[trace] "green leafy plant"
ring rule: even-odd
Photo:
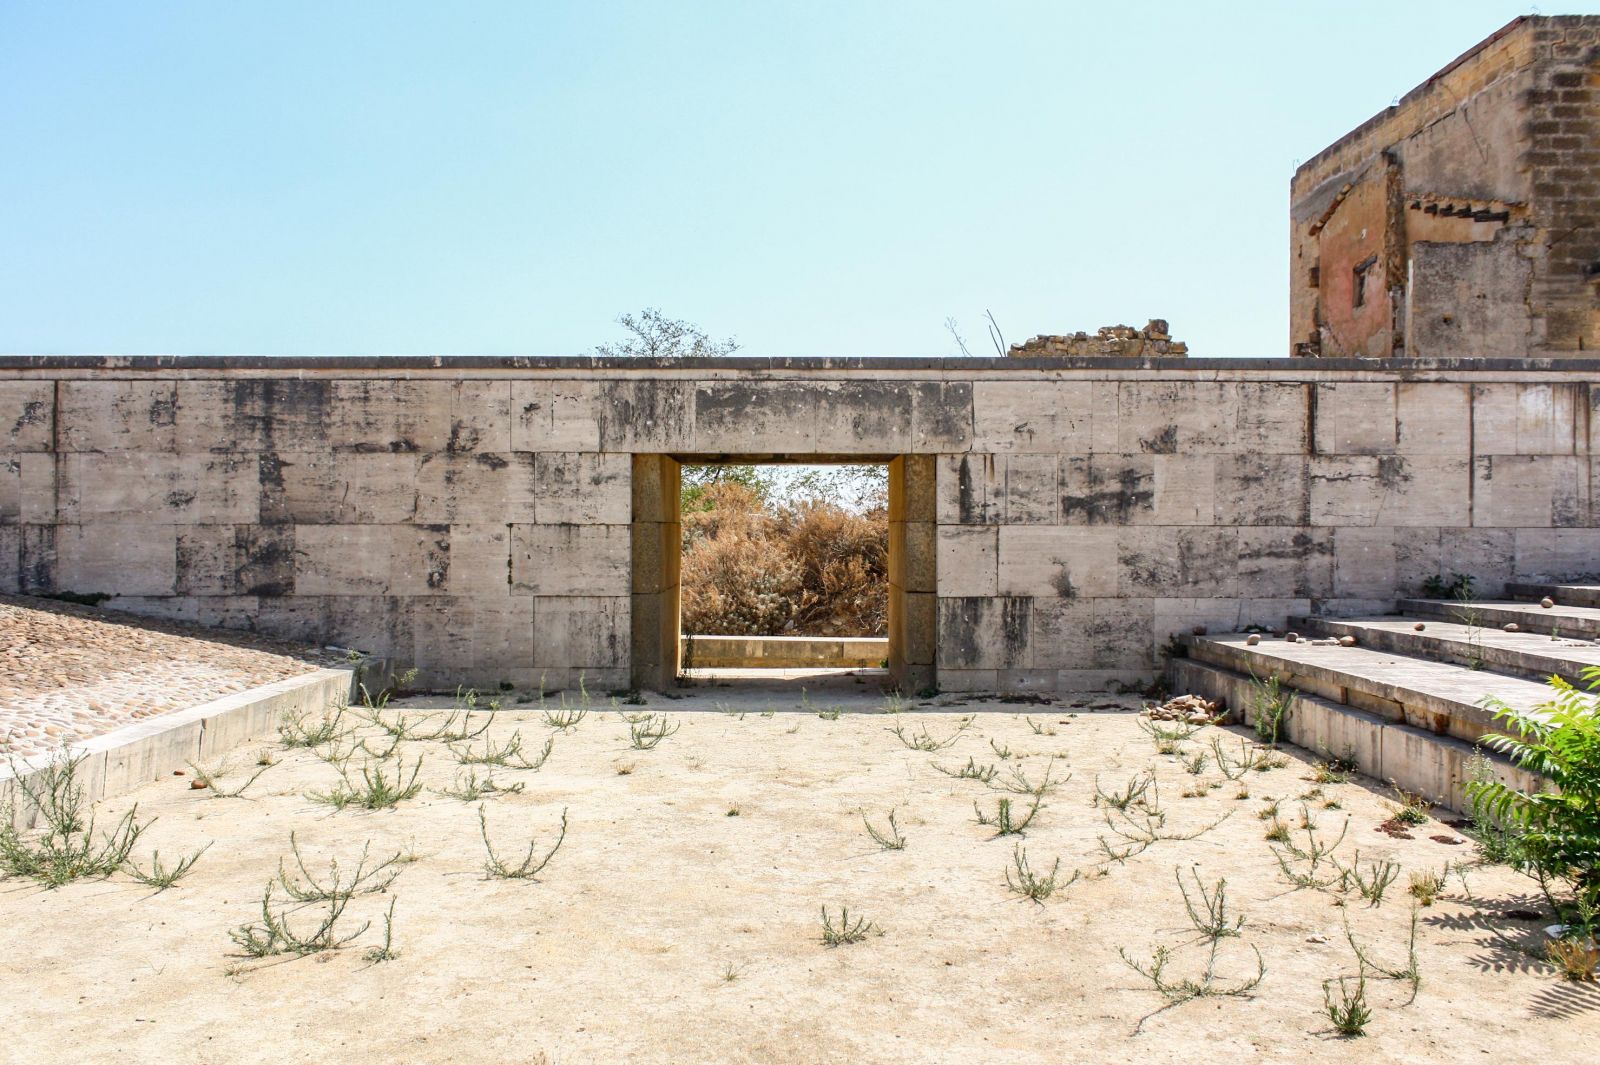
[[[974,806],[978,824],[995,829],[995,838],[1010,835],[1022,835],[1042,807],[1042,797],[1037,795],[1025,813],[1018,814],[1010,797],[1000,797],[997,801],[995,811],[987,815],[975,801]]]
[[[1006,870],[1005,877],[1008,890],[1041,905],[1059,889],[1067,886],[1079,879],[1080,871],[1075,870],[1064,882],[1060,880],[1060,858],[1056,859],[1048,874],[1040,875],[1033,871],[1029,864],[1025,850],[1019,842],[1014,849],[1012,866]]]
[[[1252,946],[1257,968],[1253,974],[1228,982],[1219,977],[1218,967],[1222,944],[1227,940],[1241,937],[1246,918],[1227,914],[1226,882],[1220,879],[1209,892],[1194,873],[1201,905],[1196,906],[1182,883],[1181,872],[1175,871],[1191,924],[1205,946],[1205,962],[1198,974],[1176,978],[1169,976],[1168,969],[1178,951],[1165,944],[1158,945],[1148,963],[1136,960],[1119,946],[1118,952],[1124,963],[1146,979],[1163,998],[1168,1009],[1198,998],[1213,997],[1249,997],[1264,978],[1266,971],[1259,949]],[[1140,1021],[1135,1030],[1141,1029],[1147,1018]]]
[[[931,763],[934,769],[946,775],[962,779],[971,779],[987,784],[994,780],[998,773],[998,769],[992,764],[979,766],[970,756],[966,765],[953,770],[937,763]]]
[[[1348,1038],[1364,1036],[1366,1027],[1372,1018],[1372,1012],[1365,998],[1365,977],[1348,978],[1341,976],[1324,982],[1323,988],[1326,1014],[1340,1035]]]
[[[1600,696],[1600,666],[1581,670],[1584,691],[1557,675],[1550,678],[1551,699],[1529,712],[1490,697],[1482,703],[1512,732],[1487,735],[1482,742],[1548,782],[1550,791],[1523,791],[1495,779],[1470,780],[1466,789],[1475,809],[1494,821],[1515,827],[1521,863],[1544,882],[1554,878],[1568,883],[1582,904],[1590,909],[1600,907]]]
[[[53,889],[79,879],[108,877],[123,867],[139,837],[154,821],[140,823],[136,805],[123,815],[109,832],[97,833],[95,815],[85,812],[83,789],[77,774],[88,754],[63,751],[46,765],[29,773],[13,762],[13,783],[43,824],[43,834],[25,836],[15,828],[17,817],[13,801],[0,806],[0,876],[26,877]]]
[[[929,732],[925,724],[911,730],[898,722],[890,730],[906,748],[930,753],[945,749],[955,744],[966,729],[970,727],[971,717],[962,720],[955,731],[948,737],[941,739],[934,736]]]
[[[867,832],[871,839],[883,850],[904,850],[908,841],[898,828],[895,810],[891,810],[887,818],[888,826],[887,831],[883,831],[874,826],[863,811],[862,817]]]
[[[1274,674],[1264,680],[1251,674],[1251,710],[1252,724],[1257,737],[1268,746],[1275,747],[1279,741],[1290,710],[1291,694],[1283,690],[1281,678]]]
[[[515,865],[499,857],[488,837],[485,809],[480,805],[479,809],[480,833],[486,850],[485,879],[512,879],[532,881],[544,870],[564,842],[568,827],[567,809],[563,808],[557,839],[540,857],[537,838],[530,840],[526,853]]]
[[[849,917],[848,907],[841,907],[838,923],[835,924],[828,911],[827,906],[821,907],[822,941],[825,946],[834,947],[862,942],[872,935],[885,935],[884,931],[873,922],[860,917],[853,920]]]
[[[142,869],[130,857],[125,861],[123,867],[127,874],[138,883],[154,888],[158,893],[174,886],[189,873],[210,845],[209,841],[197,851],[180,859],[173,865],[164,865],[157,850],[152,852],[149,870]]]
[[[639,750],[652,750],[664,739],[678,731],[680,723],[671,720],[665,713],[646,715],[643,719],[630,724],[631,746]]]
[[[306,793],[309,800],[341,810],[352,805],[367,810],[391,809],[421,793],[422,784],[419,778],[422,760],[419,756],[407,777],[403,762],[397,763],[392,772],[386,769],[381,761],[360,767],[357,777],[341,769],[341,782],[327,791]]]

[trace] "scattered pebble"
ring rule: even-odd
[[[1259,634],[1252,633],[1247,638],[1246,642],[1248,646],[1255,646],[1260,644],[1260,638]]]
[[[1218,704],[1197,695],[1188,694],[1173,698],[1161,705],[1147,704],[1142,712],[1152,720],[1167,721],[1180,721],[1191,724],[1208,724],[1220,721],[1226,716],[1226,711],[1219,709]]]
[[[1520,631],[1520,626],[1516,623],[1508,623],[1504,625],[1504,631],[1514,633]]]
[[[1295,632],[1291,631],[1286,633],[1284,639],[1288,642],[1293,643],[1299,641],[1299,635]]]
[[[1425,631],[1426,627],[1425,623],[1419,621],[1413,624],[1413,629],[1418,632]]]
[[[1544,609],[1552,609],[1555,605],[1554,600],[1547,596],[1540,600],[1540,606]]]
[[[1354,636],[1346,635],[1338,638],[1338,645],[1344,647],[1355,647],[1357,642]]]

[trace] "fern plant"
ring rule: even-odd
[[[1482,778],[1469,782],[1466,789],[1477,813],[1511,827],[1517,833],[1519,862],[1543,883],[1552,878],[1569,882],[1585,912],[1600,904],[1600,666],[1581,670],[1582,690],[1557,675],[1550,678],[1551,699],[1531,710],[1520,710],[1491,697],[1481,703],[1514,734],[1497,733],[1484,737],[1484,745],[1507,756],[1513,763],[1543,777],[1551,787],[1546,790],[1522,791],[1496,780]]]

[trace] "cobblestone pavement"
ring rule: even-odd
[[[327,661],[312,649],[259,636],[144,618],[43,599],[0,596],[0,757],[37,754],[161,714],[201,704],[240,691],[312,671]]]

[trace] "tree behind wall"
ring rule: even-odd
[[[882,506],[859,513],[821,497],[775,502],[747,484],[728,478],[702,487],[698,499],[701,508],[683,513],[684,549],[681,578],[683,632],[698,635],[755,635],[882,636],[887,634],[887,513]]]

